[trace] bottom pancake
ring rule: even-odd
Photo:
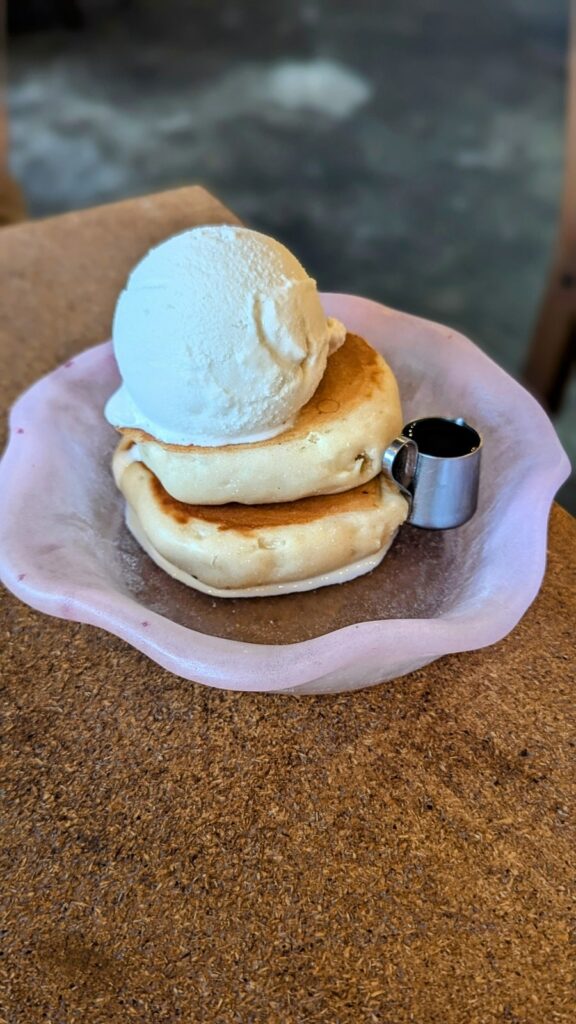
[[[216,596],[238,597],[286,593],[345,581],[373,569],[383,558],[408,512],[407,501],[381,476],[364,485],[342,493],[267,505],[198,506],[185,504],[171,498],[148,468],[135,459],[125,442],[121,442],[114,456],[113,467],[115,479],[127,502],[127,525],[146,552],[166,572],[190,586]]]
[[[238,598],[243,597],[267,597],[311,590],[326,586],[347,582],[376,568],[386,555],[390,544],[375,554],[338,570],[301,580],[267,584],[235,589],[231,588],[223,589],[209,586],[170,562],[154,549],[131,508],[126,506],[126,525],[140,546],[156,565],[178,581],[212,597]]]

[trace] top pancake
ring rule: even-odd
[[[382,453],[402,428],[402,416],[397,384],[393,374],[383,358],[362,338],[348,333],[345,343],[329,358],[324,376],[312,398],[300,411],[292,427],[281,434],[263,441],[214,447],[171,445],[157,440],[140,429],[120,428],[120,432],[137,446],[136,456],[157,476],[166,491],[181,502],[206,505],[233,502],[252,504],[292,501],[307,496],[342,492],[366,482],[380,473]]]

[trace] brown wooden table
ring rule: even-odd
[[[511,636],[487,650],[446,658],[406,678],[351,695],[303,698],[219,692],[175,678],[114,637],[92,628],[49,619],[0,592],[0,675],[5,709],[2,783],[5,793],[2,894],[6,907],[0,999],[6,1024],[108,1024],[127,1021],[310,1024],[457,1024],[570,1024],[576,1017],[572,982],[576,948],[576,919],[570,891],[576,859],[572,817],[575,786],[574,649],[575,522],[556,506],[551,519],[548,573],[540,596]],[[182,190],[2,230],[0,234],[0,399],[3,409],[39,375],[108,335],[114,303],[128,270],[150,245],[192,223],[225,218],[222,208],[199,189]]]

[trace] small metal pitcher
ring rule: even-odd
[[[477,506],[482,446],[482,439],[479,433],[462,418],[451,419],[439,417],[430,417],[411,421],[403,429],[402,434],[393,441],[383,455],[383,474],[398,486],[410,502],[409,523],[419,527],[436,530],[449,529],[462,525],[474,515]]]

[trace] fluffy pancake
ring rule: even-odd
[[[249,504],[288,502],[312,495],[334,494],[355,488],[375,477],[380,471],[383,452],[402,427],[401,405],[395,377],[383,358],[360,337],[348,333],[344,345],[329,357],[325,373],[314,395],[300,411],[293,426],[282,434],[265,441],[215,447],[177,446],[160,442],[141,430],[130,428],[119,428],[126,439],[137,444],[138,458],[150,469],[170,495],[181,502],[206,505],[218,505],[234,502]]]
[[[350,578],[374,567],[385,554],[408,511],[406,500],[380,476],[341,494],[309,497],[293,502],[261,504],[250,508],[236,502],[225,506],[191,505],[172,498],[146,466],[135,459],[134,446],[124,437],[114,454],[113,467],[116,482],[127,502],[127,524],[149,555],[167,572],[194,587],[221,596],[250,596],[255,593],[285,592]]]

